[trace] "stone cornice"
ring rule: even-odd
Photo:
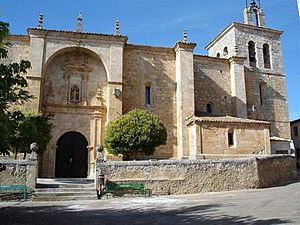
[[[241,57],[233,56],[229,58],[229,62],[231,63],[244,64],[244,62],[248,59],[245,57]]]
[[[213,61],[214,62],[226,63],[229,64],[229,60],[226,58],[213,57],[205,55],[200,55],[194,54],[194,59],[197,60]]]
[[[27,35],[11,35],[6,38],[4,39],[7,41],[15,41],[28,42],[30,41],[30,37]]]
[[[148,51],[152,51],[164,53],[168,53],[170,54],[174,53],[174,52],[173,48],[168,47],[152,46],[145,45],[131,44],[126,44],[125,47],[125,49],[143,50]]]
[[[33,28],[28,28],[27,31],[29,36],[34,37],[41,37],[50,36],[61,37],[70,38],[87,39],[100,40],[118,42],[123,42],[124,44],[127,42],[128,38],[127,36],[117,35],[108,34],[96,33],[87,33],[70,31],[56,30],[43,29]]]
[[[186,125],[188,126],[194,124],[198,122],[201,123],[201,122],[216,123],[231,123],[235,124],[239,123],[248,124],[260,124],[268,126],[270,126],[271,123],[267,121],[263,121],[250,119],[246,119],[237,117],[229,116],[204,116],[198,117],[194,115],[189,118],[186,119]]]
[[[188,42],[177,42],[173,48],[176,53],[179,49],[182,49],[187,50],[192,52],[193,50],[197,45],[196,43]]]

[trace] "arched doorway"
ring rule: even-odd
[[[55,173],[55,177],[83,178],[87,176],[87,162],[88,152],[87,150],[88,142],[85,137],[81,134],[77,132],[67,132],[60,137],[57,142],[56,157]]]

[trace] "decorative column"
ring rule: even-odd
[[[187,36],[186,31],[184,31],[183,38],[183,42],[177,42],[174,48],[176,55],[176,81],[177,85],[176,94],[176,98],[177,124],[177,158],[181,159],[189,156],[189,145],[188,128],[186,125],[186,119],[194,115],[195,111],[194,94],[194,69],[193,54],[193,50],[196,46],[196,43],[191,43],[187,42]]]

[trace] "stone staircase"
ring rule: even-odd
[[[32,196],[32,201],[66,201],[89,200],[97,200],[96,189],[95,191],[94,180],[90,179],[78,178],[66,178],[46,179],[38,178],[36,187],[35,191]]]

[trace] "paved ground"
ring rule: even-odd
[[[96,201],[64,202],[0,202],[0,224],[7,225],[51,225],[94,225],[99,224],[110,225],[114,224],[131,225],[135,224],[168,225],[188,225],[211,224],[273,224],[300,224],[300,182],[282,186],[267,189],[200,194],[180,196],[169,196],[145,198],[114,198]]]

